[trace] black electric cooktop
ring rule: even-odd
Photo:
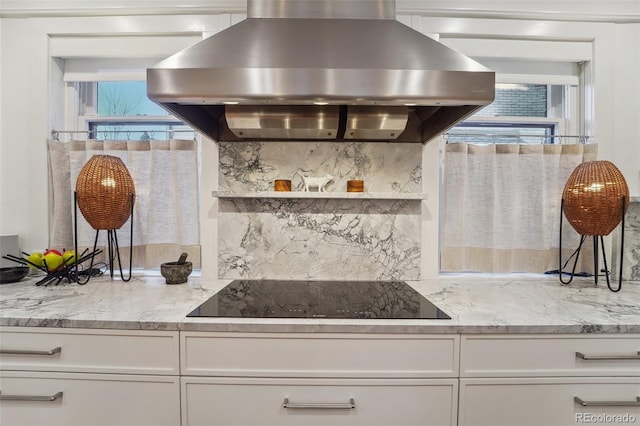
[[[401,281],[316,281],[282,280],[235,280],[221,290],[189,314],[188,317],[280,318],[394,319],[449,319],[451,318],[406,283]]]

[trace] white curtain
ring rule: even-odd
[[[596,160],[597,145],[568,145],[546,144],[534,145],[500,144],[477,145],[464,143],[446,144],[444,174],[444,205],[441,252],[441,272],[487,272],[494,273],[527,272],[541,273],[558,269],[558,252],[561,198],[565,183],[572,171],[582,162]],[[567,259],[578,244],[579,236],[564,219],[563,226],[563,260]],[[593,269],[589,255],[594,250],[584,245],[576,272]]]
[[[49,178],[50,248],[72,248],[74,244],[74,195],[76,180],[80,170],[93,155],[101,154],[119,157],[125,164],[134,180],[136,194],[133,217],[133,245],[130,240],[131,218],[117,233],[123,267],[128,268],[129,247],[133,246],[133,266],[137,268],[158,269],[161,263],[177,260],[181,252],[186,252],[196,268],[200,267],[199,216],[199,190],[197,144],[194,140],[106,141],[91,140],[63,142],[48,140]],[[78,247],[83,248],[93,248],[95,232],[85,220],[78,208]],[[106,231],[101,231],[98,246],[106,246]]]

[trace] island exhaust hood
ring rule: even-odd
[[[395,20],[395,0],[247,0],[247,19],[172,56],[146,71],[149,98],[215,141],[268,140],[389,141],[426,143],[494,99],[495,73],[467,57]]]

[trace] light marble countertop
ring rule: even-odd
[[[20,282],[0,285],[0,326],[58,327],[120,329],[261,332],[427,333],[640,333],[640,282],[623,282],[623,289],[617,294],[608,290],[605,282],[594,285],[592,278],[577,278],[569,285],[561,285],[556,277],[534,276],[507,276],[503,278],[471,278],[467,276],[450,276],[435,280],[410,281],[410,285],[451,316],[451,320],[317,319],[186,318],[187,314],[227,284],[229,280],[206,279],[192,276],[186,285],[165,285],[163,277],[136,277],[134,272],[134,278],[128,283],[106,277],[94,278],[86,285],[68,284],[44,287],[36,286],[34,279],[25,279]]]

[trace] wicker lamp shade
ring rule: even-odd
[[[622,217],[627,211],[629,204],[629,190],[623,175],[615,165],[608,161],[592,161],[581,164],[573,171],[568,180],[563,191],[564,213],[568,221],[579,234],[590,236],[601,236],[610,234],[620,222]],[[625,197],[624,207],[621,201]]]
[[[130,216],[135,193],[134,182],[128,170],[120,158],[107,155],[95,155],[84,165],[79,174],[76,183],[76,193],[78,207],[89,224],[96,230],[109,230],[121,228]]]

